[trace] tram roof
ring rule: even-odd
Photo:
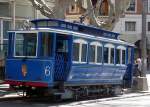
[[[66,21],[59,19],[34,19],[36,20],[32,20],[31,23],[34,24],[35,29],[36,28],[42,28],[40,27],[44,28],[42,27],[47,28],[53,28],[62,29],[69,30],[82,33],[89,34],[96,36],[108,38],[113,39],[118,39],[119,33],[117,33],[105,30],[89,25],[88,26],[80,23],[75,23],[67,21]]]

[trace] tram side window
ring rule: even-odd
[[[81,62],[86,62],[87,60],[87,44],[82,44],[82,49],[81,54],[82,52],[81,58]]]
[[[49,57],[52,56],[53,42],[53,36],[49,33],[44,32],[43,34],[42,32],[42,38],[41,36],[42,40],[42,44],[41,48],[42,52],[41,50],[41,56],[45,57]]]
[[[104,63],[108,63],[108,61],[109,49],[108,47],[104,47]]]
[[[74,39],[73,48],[73,61],[81,63],[86,63],[87,61],[87,46],[88,46],[86,41],[82,39],[76,39],[75,41]]]
[[[89,58],[90,62],[94,63],[95,61],[95,51],[96,51],[95,47],[96,49],[95,45],[90,45],[90,57],[89,55],[90,60]]]
[[[114,64],[114,48],[109,48],[111,49],[111,53],[110,62],[112,64]]]
[[[125,64],[126,59],[125,55],[126,57],[126,51],[124,50],[122,50],[122,64]]]
[[[117,57],[116,65],[117,64],[121,64],[122,65],[126,64],[126,47],[122,46],[118,46],[116,51],[117,51],[116,57]]]
[[[131,48],[128,48],[128,62],[130,65],[131,61]]]
[[[89,60],[91,63],[95,63],[98,64],[102,62],[102,45],[98,42],[92,42],[89,47],[91,47],[89,49],[90,55],[89,56]]]
[[[121,50],[119,49],[117,49],[116,52],[116,57],[117,59],[116,64],[120,64],[121,63],[120,58],[121,57],[120,54]]]
[[[57,40],[57,47],[56,51],[58,52],[62,52],[65,53],[63,52],[67,53],[68,51],[68,40]]]
[[[101,46],[97,46],[97,63],[101,63],[102,61],[102,47]]]
[[[80,44],[78,43],[74,43],[73,46],[73,61],[79,61],[79,48]]]

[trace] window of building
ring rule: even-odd
[[[51,33],[45,32],[43,32],[41,38],[42,38],[41,43],[42,41],[41,45],[42,43],[41,50],[41,56],[46,57],[51,57],[52,56],[53,44],[53,35],[52,37]]]
[[[8,2],[0,2],[0,17],[9,17],[10,15],[10,6]]]
[[[100,4],[99,13],[99,15],[106,16],[108,16],[109,10],[109,5],[108,0],[102,0]]]
[[[101,63],[102,61],[102,45],[98,42],[92,42],[89,47],[90,47],[89,49],[90,53],[89,51],[90,54],[89,57],[90,61],[89,59],[90,63]]]
[[[15,29],[22,29],[23,27],[24,20],[20,21],[16,21],[15,25]]]
[[[17,17],[29,18],[33,18],[34,16],[34,9],[32,5],[25,5],[21,4],[23,5],[19,4],[16,4],[16,8],[15,6],[16,10],[16,12],[15,12]]]
[[[148,11],[150,14],[150,0],[148,0]]]
[[[136,31],[136,22],[130,21],[126,21],[125,24],[125,31]]]
[[[131,0],[130,3],[130,4],[126,11],[131,12],[135,12],[136,10],[136,0]]]
[[[147,27],[148,27],[147,30],[150,31],[150,22],[148,22]]]
[[[73,47],[73,60],[74,62],[85,63],[87,62],[87,46],[88,46],[86,41],[81,39],[76,39],[78,40],[74,40]]]
[[[3,43],[3,51],[5,58],[8,54],[8,40],[4,40]]]
[[[11,25],[11,21],[3,21],[3,35],[4,39],[8,39],[7,31],[10,30]]]

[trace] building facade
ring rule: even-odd
[[[0,59],[4,58],[7,54],[7,50],[8,38],[7,31],[10,30],[21,28],[22,28],[24,20],[28,20],[36,18],[44,18],[44,16],[40,14],[40,12],[36,10],[28,0],[0,0]]]
[[[0,59],[7,55],[7,50],[8,38],[7,31],[11,29],[17,29],[22,27],[24,21],[29,19],[40,18],[45,18],[44,16],[40,14],[40,12],[35,9],[29,1],[30,0],[0,0]],[[142,28],[142,14],[141,16],[142,10],[142,0],[131,0],[130,4],[123,15],[119,19],[115,25],[113,29],[114,32],[117,32],[121,34],[120,38],[123,40],[130,42],[136,45],[137,47],[136,51],[137,51],[136,57],[140,57],[140,44]],[[58,11],[60,12],[55,12],[58,17],[61,18],[66,18],[64,19],[69,20],[73,21],[75,20],[78,22],[80,21],[79,17],[85,14],[86,10],[86,8],[87,10],[89,5],[88,0],[81,0],[80,4],[76,4],[77,0],[76,0],[75,4],[68,2],[71,0],[66,0],[68,4],[72,4],[64,7],[65,11],[63,14],[64,10],[62,9],[53,9]],[[95,11],[99,18],[103,20],[105,20],[114,11],[110,12],[111,8],[109,0],[96,0],[92,0],[92,5],[98,7]],[[147,48],[148,52],[147,55],[150,60],[150,10],[150,0],[148,0],[148,4],[147,25],[146,27],[147,31]],[[49,6],[54,6],[54,1],[57,1],[57,5],[59,3],[62,4],[66,4],[64,0],[58,1],[60,0],[45,0]],[[114,5],[116,10],[118,9],[116,8],[122,8],[122,4],[120,7],[116,4],[121,0],[111,0],[111,2],[116,5]],[[90,17],[86,17],[86,24],[92,24],[91,21]],[[101,5],[98,3],[101,1]]]
[[[113,30],[113,31],[117,32],[121,34],[121,39],[129,42],[135,44],[136,48],[135,51],[136,55],[135,53],[135,58],[141,57],[141,46],[140,46],[142,34],[142,0],[131,0],[131,2],[129,6],[126,10],[124,14],[119,20],[115,26]],[[150,70],[150,0],[148,0],[148,12],[146,18],[146,27],[147,43],[147,55],[148,63],[148,67]]]

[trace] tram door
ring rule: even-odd
[[[67,78],[67,76],[69,72],[71,64],[71,58],[72,42],[72,38],[73,37],[62,34],[56,34],[56,42],[55,57],[55,69],[54,80],[57,81],[65,81]]]
[[[133,77],[132,79],[133,75],[133,72],[134,68],[133,70],[134,66],[133,68],[134,62],[134,48],[132,47],[128,47],[127,51],[128,50],[127,54],[128,53],[127,57],[128,55],[127,63],[127,67],[126,72],[124,76],[124,88],[131,88],[133,80],[132,81]]]

